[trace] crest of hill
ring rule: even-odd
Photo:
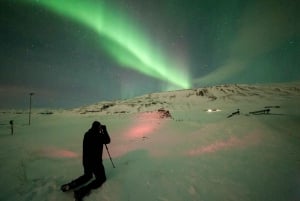
[[[300,96],[300,83],[283,83],[281,84],[263,84],[257,85],[235,84],[228,84],[202,88],[161,92],[148,94],[130,99],[114,101],[105,101],[94,104],[73,109],[74,112],[82,114],[92,113],[111,114],[133,113],[153,111],[161,109],[175,109],[181,107],[181,108],[185,105],[197,105],[215,101],[230,102],[235,102],[254,99],[271,99],[275,97],[280,98],[280,97],[284,98],[296,96]]]

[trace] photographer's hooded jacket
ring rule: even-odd
[[[107,131],[106,126],[96,125],[93,124],[91,128],[85,133],[83,141],[83,166],[86,167],[94,167],[98,164],[102,164],[102,160],[103,144],[109,144],[110,142],[110,137]],[[99,131],[99,126],[101,126],[101,128]]]

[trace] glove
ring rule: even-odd
[[[103,131],[106,131],[106,125],[101,125]]]

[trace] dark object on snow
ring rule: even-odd
[[[266,109],[257,111],[249,112],[251,114],[258,115],[265,114],[269,114],[270,110],[271,109]]]
[[[236,112],[234,112],[228,116],[226,117],[229,118],[235,115],[239,115],[240,114],[240,110],[238,108]]]
[[[11,135],[13,135],[14,131],[13,124],[13,120],[9,120],[11,121],[9,122],[11,126]]]
[[[161,120],[162,119],[165,118],[172,118],[172,117],[169,111],[164,109],[165,108],[162,108],[158,109],[158,111],[160,115]]]
[[[280,106],[266,106],[263,108],[280,108]]]
[[[101,122],[95,121],[90,129],[85,133],[83,141],[83,154],[82,159],[84,171],[83,175],[69,183],[65,184],[61,186],[61,190],[64,192],[75,189],[74,196],[76,200],[81,200],[86,195],[93,189],[99,188],[106,180],[105,170],[102,161],[103,145],[110,144],[110,137],[108,133],[105,125],[101,125]],[[96,179],[86,185],[85,184],[90,181],[94,175]]]
[[[52,115],[54,113],[50,111],[45,111],[47,112],[42,112],[39,114],[48,115]]]

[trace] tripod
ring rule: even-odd
[[[105,144],[106,149],[108,154],[113,167],[114,169],[115,167],[111,157],[110,153],[108,149],[107,144]]]

